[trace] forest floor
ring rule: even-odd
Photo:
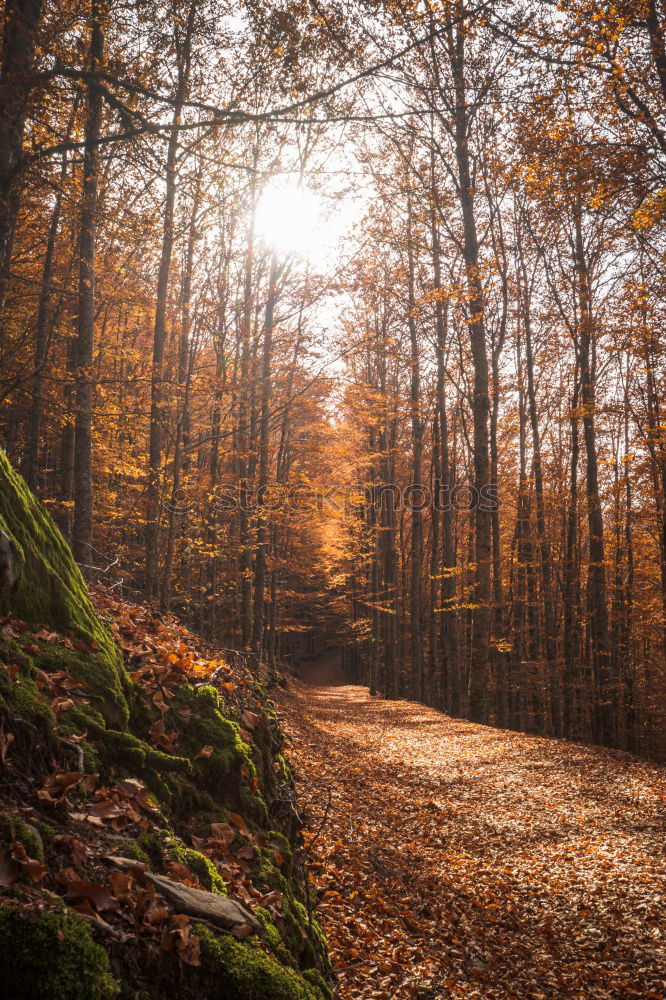
[[[623,753],[469,724],[414,703],[372,699],[365,688],[345,684],[333,652],[307,666],[301,681],[293,681],[279,701],[289,757],[296,768],[299,799],[307,820],[310,864],[318,889],[320,913],[329,940],[339,1000],[442,1000],[449,997],[515,1000],[562,998],[662,1000],[666,993],[666,769]]]

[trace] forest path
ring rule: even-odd
[[[335,652],[305,666],[306,683],[297,681],[278,699],[289,755],[296,768],[298,792],[308,823],[311,859],[320,897],[320,910],[337,975],[339,1000],[474,998],[511,1000],[564,998],[657,1000],[666,997],[666,770],[620,753],[469,724],[414,703],[372,699],[365,688],[343,684]]]

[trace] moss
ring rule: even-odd
[[[59,718],[59,730],[65,734],[70,733],[79,734],[83,732],[103,732],[105,728],[105,722],[99,711],[82,702],[75,702],[73,708],[63,712]]]
[[[136,775],[142,775],[145,769],[147,745],[132,734],[115,730],[102,730],[98,732],[93,731],[92,736],[99,741],[99,752],[106,770],[111,771],[117,768],[125,769]]]
[[[177,861],[187,866],[198,879],[206,890],[226,895],[227,891],[225,883],[211,860],[199,852],[189,847],[178,837],[169,830],[163,830],[153,834],[141,833],[136,842],[136,847],[144,856],[140,859],[158,869],[165,869],[170,861]]]
[[[44,862],[44,846],[40,831],[34,826],[28,824],[19,816],[3,811],[0,815],[0,842],[7,843],[14,841],[22,843],[29,857]]]
[[[326,1000],[333,1000],[333,993],[325,981],[321,973],[314,969],[306,969],[302,974],[304,979],[317,989],[321,995]]]
[[[261,853],[259,865],[254,877],[254,881],[258,888],[265,892],[277,890],[282,894],[282,902],[284,917],[284,923],[280,930],[283,943],[291,955],[293,962],[301,968],[312,967],[327,972],[330,967],[326,939],[316,919],[311,921],[305,906],[294,894],[301,891],[300,886],[295,877],[286,878],[282,870],[277,868],[272,849],[264,848]],[[281,849],[284,838],[279,834]],[[270,835],[273,839],[277,835],[273,831]]]
[[[187,720],[182,737],[182,746],[189,756],[194,756],[206,745],[212,745],[215,751],[211,757],[197,762],[199,770],[205,775],[210,774],[213,767],[224,775],[229,775],[244,763],[251,766],[251,762],[248,747],[241,738],[239,725],[225,717],[221,700],[217,691],[210,684],[197,687],[182,685],[178,689],[174,701],[174,705],[189,707],[192,711],[192,716]]]
[[[10,716],[30,725],[38,730],[40,736],[49,740],[52,735],[55,719],[48,705],[44,702],[34,681],[26,677],[21,677],[13,682],[5,672],[0,672],[0,695]]]
[[[284,860],[281,869],[284,872],[290,872],[293,867],[293,854],[292,847],[286,836],[278,831],[271,830],[268,835],[270,848],[278,850]]]
[[[119,986],[111,973],[108,958],[103,949],[93,941],[89,928],[83,920],[65,912],[49,912],[40,917],[33,913],[27,915],[16,906],[9,905],[0,908],[0,982],[9,986],[9,995],[15,1000],[31,1000],[35,997],[47,997],[51,1000],[110,1000],[119,994]]]
[[[199,880],[205,889],[225,895],[227,894],[226,886],[223,880],[212,861],[200,852],[186,846],[180,838],[174,837],[169,837],[164,840],[165,849],[167,856],[186,865],[189,869]]]
[[[321,991],[316,984],[306,981],[295,971],[283,967],[271,959],[255,943],[235,941],[232,937],[217,937],[207,927],[197,924],[194,929],[200,939],[203,964],[201,976],[206,982],[208,1000],[291,1000],[323,1000],[326,994]]]
[[[38,832],[44,849],[47,861],[48,862],[55,847],[55,840],[58,835],[58,831],[49,824],[41,820],[35,820],[34,825]]]
[[[286,880],[279,869],[276,865],[272,848],[266,847],[261,850],[259,865],[255,875],[255,881],[257,885],[262,891],[267,892],[278,890],[284,894],[290,894],[290,888]]]
[[[289,781],[291,779],[292,775],[291,771],[283,755],[278,753],[274,758],[275,763],[278,765],[277,769],[274,768],[277,780],[282,783]]]
[[[241,738],[239,725],[225,716],[225,707],[216,690],[207,684],[197,687],[182,685],[178,688],[173,704],[174,708],[189,707],[192,713],[185,724],[176,710],[172,724],[181,730],[180,751],[192,759],[193,773],[197,786],[209,792],[216,803],[234,809],[240,809],[246,818],[260,824],[267,820],[267,811],[261,796],[252,792],[253,779],[257,776],[250,748]],[[195,760],[203,746],[213,746],[211,757]]]
[[[156,750],[143,740],[131,733],[109,729],[101,729],[91,724],[93,737],[99,741],[99,754],[104,767],[110,771],[119,768],[124,769],[135,775],[142,775],[149,770],[165,774],[171,773],[188,774],[191,769],[191,763],[184,757],[173,755]]]
[[[163,854],[162,846],[157,836],[144,831],[138,835],[135,842],[138,846],[145,856],[145,862],[156,868],[161,867]]]
[[[15,740],[10,750],[11,756],[22,757],[28,760],[32,768],[41,773],[50,771],[50,760],[57,746],[57,741],[54,734],[55,718],[49,707],[43,700],[35,683],[28,675],[28,669],[23,669],[14,682],[5,670],[0,670],[0,719],[5,718],[12,721],[10,728]],[[3,662],[18,662],[10,657]]]
[[[269,912],[262,907],[254,907],[254,914],[259,920],[262,926],[261,937],[272,953],[282,964],[291,965],[297,964],[295,958],[289,950],[286,945],[280,930],[273,921]]]
[[[143,848],[137,840],[126,839],[119,843],[116,850],[118,856],[127,858],[138,861],[149,866],[150,862],[149,854]]]
[[[68,629],[88,646],[90,650],[72,650],[45,644],[39,658],[50,669],[65,669],[88,684],[88,694],[99,706],[106,719],[113,724],[126,724],[129,713],[125,697],[128,681],[119,652],[110,633],[95,614],[84,581],[67,544],[49,514],[31,493],[24,480],[11,466],[4,452],[0,451],[0,527],[8,535],[12,551],[14,584],[0,593],[0,614],[11,611],[30,626],[38,627],[45,623],[54,628]]]
[[[109,726],[126,726],[129,715],[125,694],[130,682],[125,674],[119,652],[113,643],[113,651],[108,657],[101,654],[100,650],[89,652],[69,648],[63,644],[52,644],[38,641],[34,643],[40,647],[40,652],[34,658],[35,666],[46,672],[64,671],[87,684],[82,693]],[[109,634],[109,642],[114,642]],[[113,660],[108,662],[112,654]],[[124,675],[121,679],[119,671]]]

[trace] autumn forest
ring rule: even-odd
[[[660,764],[666,760],[666,15],[663,0],[294,0],[5,0],[0,75],[0,443],[7,459],[60,531],[105,615],[114,613],[134,670],[149,647],[187,672],[193,661],[127,608],[140,607],[207,643],[211,677],[223,659],[246,680],[225,677],[230,689],[324,662],[323,680],[367,689],[357,710],[337,703],[328,721],[354,727],[355,712],[383,713],[382,704],[419,703],[433,727],[444,716],[504,732],[604,747]],[[351,976],[359,964],[335,930],[351,918],[323,920],[346,985],[340,997],[661,997],[648,975],[638,993],[604,991],[603,978],[559,992],[401,992],[399,975],[376,994]],[[308,774],[308,753],[306,709],[296,713],[294,755]],[[462,974],[484,979],[487,958],[461,959]],[[152,744],[172,754],[177,744],[152,725]],[[328,785],[310,790],[325,825]],[[401,708],[388,708],[384,726],[402,725]],[[20,612],[30,626],[62,624]]]

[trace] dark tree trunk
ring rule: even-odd
[[[580,210],[575,211],[575,238],[580,320],[578,347],[580,363],[584,437],[586,453],[588,523],[590,555],[588,573],[591,620],[591,647],[595,681],[594,714],[594,738],[605,745],[614,745],[616,739],[612,699],[610,649],[603,519],[598,482],[598,461],[596,441],[595,398],[595,374],[592,356],[594,333],[590,280],[583,240]]]
[[[145,541],[146,545],[146,569],[145,584],[148,597],[156,597],[159,589],[159,535],[161,504],[162,453],[166,419],[166,404],[164,396],[164,357],[166,341],[166,318],[174,235],[174,215],[176,195],[176,161],[180,119],[187,91],[191,59],[191,44],[197,4],[193,0],[190,4],[183,40],[178,47],[178,80],[173,108],[172,123],[169,135],[165,171],[165,197],[163,219],[162,243],[156,291],[151,382],[151,396]]]
[[[269,483],[269,445],[272,392],[271,374],[272,356],[272,341],[274,321],[274,312],[277,295],[277,283],[280,270],[274,253],[271,262],[263,335],[263,349],[261,379],[261,409],[259,439],[259,467],[257,501],[257,531],[254,585],[254,611],[252,641],[252,648],[257,654],[261,653],[264,629],[264,611],[266,576],[266,553],[269,535],[268,522],[268,507],[266,493]]]
[[[477,498],[488,495],[489,487],[494,490],[495,486],[490,479],[489,452],[489,371],[484,320],[484,292],[482,284],[469,148],[469,106],[467,100],[464,70],[465,64],[465,30],[459,27],[450,33],[450,53],[455,91],[455,134],[458,194],[463,218],[463,253],[466,272],[468,300],[468,324],[474,372],[473,401],[473,438],[474,486]],[[491,542],[492,514],[491,505],[477,500],[475,514],[475,583],[473,627],[468,692],[468,713],[472,721],[483,722],[487,721],[490,635],[491,631]]]
[[[30,93],[34,85],[33,68],[37,39],[42,13],[42,0],[6,0],[4,12],[2,59],[0,70],[0,348],[3,342],[4,305],[9,277],[15,229],[20,193],[19,175],[22,164],[26,112]]]
[[[543,609],[544,613],[544,641],[549,682],[550,708],[552,731],[558,736],[562,735],[561,712],[561,694],[557,655],[555,612],[551,555],[546,527],[541,446],[536,399],[531,320],[531,306],[529,289],[525,286],[523,315],[524,321],[528,406],[532,439],[533,461],[536,508],[536,525],[539,542]]]
[[[414,284],[415,280],[413,250],[413,222],[411,196],[411,190],[408,195],[408,224],[407,241],[408,263],[408,324],[410,339],[410,391],[412,446],[412,503],[410,561],[411,574],[410,585],[410,626],[411,648],[412,694],[416,700],[422,701],[424,690],[422,640],[421,574],[422,568],[423,531],[422,497],[423,493],[422,472],[423,430],[421,414],[421,386],[419,353],[415,313],[416,309]]]
[[[445,381],[445,362],[447,333],[448,303],[442,300],[441,253],[439,229],[436,212],[438,205],[437,194],[433,180],[431,220],[433,271],[434,275],[437,373],[437,395],[436,399],[437,419],[440,435],[439,468],[437,472],[439,504],[434,504],[433,519],[437,517],[441,505],[442,549],[442,585],[441,589],[442,611],[443,664],[440,670],[440,689],[444,708],[455,716],[460,713],[460,673],[456,600],[456,573],[453,528],[452,482],[450,466]]]
[[[95,256],[99,170],[98,142],[100,137],[102,114],[102,92],[93,76],[88,86],[80,225],[79,244],[79,278],[76,347],[76,374],[74,452],[74,482],[75,486],[72,543],[74,557],[79,563],[90,564],[92,560],[93,516],[93,474],[92,419],[94,382]],[[101,68],[104,52],[104,36],[101,24],[99,7],[95,4],[92,13],[90,53],[90,70],[93,75]]]
[[[181,295],[181,329],[179,341],[177,382],[181,398],[177,400],[180,410],[177,421],[174,449],[171,501],[169,505],[169,518],[162,587],[162,602],[168,609],[171,599],[171,580],[179,518],[187,516],[181,501],[181,474],[187,470],[190,424],[190,401],[193,359],[191,301],[191,292],[197,217],[199,210],[201,171],[196,176],[194,194],[189,226]]]
[[[571,433],[569,501],[567,515],[565,547],[563,592],[564,614],[564,674],[563,697],[563,734],[570,738],[576,735],[578,704],[576,688],[579,670],[580,632],[580,594],[578,581],[577,547],[578,525],[577,499],[578,495],[579,431],[579,419],[577,411],[579,400],[579,376],[577,366],[574,378],[574,390],[571,403],[570,420]]]
[[[67,165],[66,155],[63,157],[59,186],[52,211],[42,272],[42,286],[40,292],[35,339],[35,372],[31,390],[32,394],[31,408],[28,420],[28,440],[26,464],[26,480],[31,489],[35,489],[37,484],[39,464],[38,460],[41,435],[42,413],[43,370],[46,363],[53,327],[53,322],[50,316],[51,285],[53,277],[53,265],[57,235],[60,221],[62,198],[62,189],[66,179]]]

